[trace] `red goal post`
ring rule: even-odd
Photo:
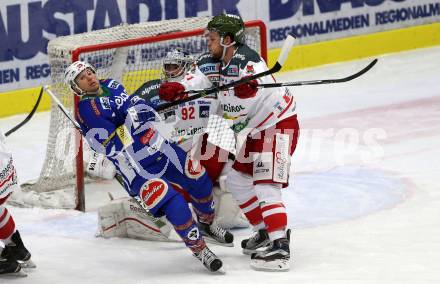
[[[99,78],[112,78],[121,82],[126,88],[128,93],[132,93],[146,81],[159,78],[160,74],[161,59],[165,56],[166,52],[176,47],[181,47],[195,57],[207,51],[206,40],[203,36],[204,30],[211,17],[197,17],[184,19],[161,21],[119,26],[107,29],[57,38],[49,42],[48,49],[49,61],[51,66],[52,88],[63,103],[75,114],[78,97],[72,94],[62,78],[66,67],[71,63],[78,60],[87,61],[96,67]],[[85,211],[84,186],[85,182],[83,150],[83,140],[78,131],[74,130],[58,109],[53,104],[51,112],[51,120],[46,157],[40,177],[34,185],[26,187],[26,191],[46,192],[68,187],[74,187],[74,209]],[[267,61],[267,45],[265,24],[259,20],[246,22],[246,42],[252,48],[258,51],[263,58]],[[67,154],[60,154],[61,147]]]

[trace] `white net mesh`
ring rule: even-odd
[[[126,24],[103,30],[57,38],[49,42],[48,51],[52,80],[52,89],[61,101],[73,114],[74,106],[73,94],[63,80],[64,69],[75,60],[87,61],[96,67],[99,78],[112,78],[123,83],[128,93],[132,93],[146,81],[159,78],[161,69],[161,61],[168,51],[178,47],[191,54],[195,57],[207,51],[207,44],[202,31],[206,26],[211,17],[198,17],[185,19],[143,23],[130,25]],[[75,186],[76,166],[75,158],[76,154],[75,137],[75,131],[70,122],[54,104],[52,106],[46,158],[39,178],[34,184],[23,186],[25,191],[44,193]],[[210,139],[211,143],[218,144],[223,143],[222,148],[233,149],[235,144],[232,131],[228,128],[228,124],[218,116],[209,120],[208,131],[214,134]],[[261,53],[261,30],[256,26],[249,27],[247,23],[246,36],[248,45]]]

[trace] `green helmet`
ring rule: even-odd
[[[240,16],[229,14],[221,14],[214,17],[210,21],[207,26],[207,30],[211,31],[215,31],[219,33],[223,37],[228,35],[231,36],[236,43],[245,43],[245,26],[243,21]]]

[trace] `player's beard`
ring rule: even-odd
[[[220,60],[222,56],[222,48],[218,48],[214,50],[211,49],[210,52],[211,56],[216,59]]]

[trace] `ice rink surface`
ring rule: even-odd
[[[241,253],[240,241],[251,233],[249,229],[235,230],[235,248],[229,248],[211,245],[211,249],[224,261],[223,273],[209,273],[189,252],[181,243],[164,243],[122,239],[108,239],[96,238],[97,224],[96,208],[107,201],[107,191],[123,197],[124,192],[111,182],[103,182],[87,187],[88,209],[86,213],[69,210],[9,208],[25,242],[31,251],[38,268],[22,279],[0,279],[0,283],[28,283],[37,284],[60,283],[247,283],[290,283],[313,284],[346,283],[403,284],[440,283],[440,82],[440,46],[379,57],[379,63],[367,74],[348,83],[293,88],[302,130],[292,169],[291,186],[283,191],[289,215],[289,225],[293,230],[291,271],[282,273],[257,272],[250,269],[248,257]],[[49,113],[38,113],[28,124],[7,139],[12,150],[21,182],[37,177],[43,162],[49,122]],[[354,73],[365,66],[371,59],[357,61],[280,74],[277,81],[289,81],[336,78]],[[0,119],[0,127],[4,132],[22,120],[24,115]]]

